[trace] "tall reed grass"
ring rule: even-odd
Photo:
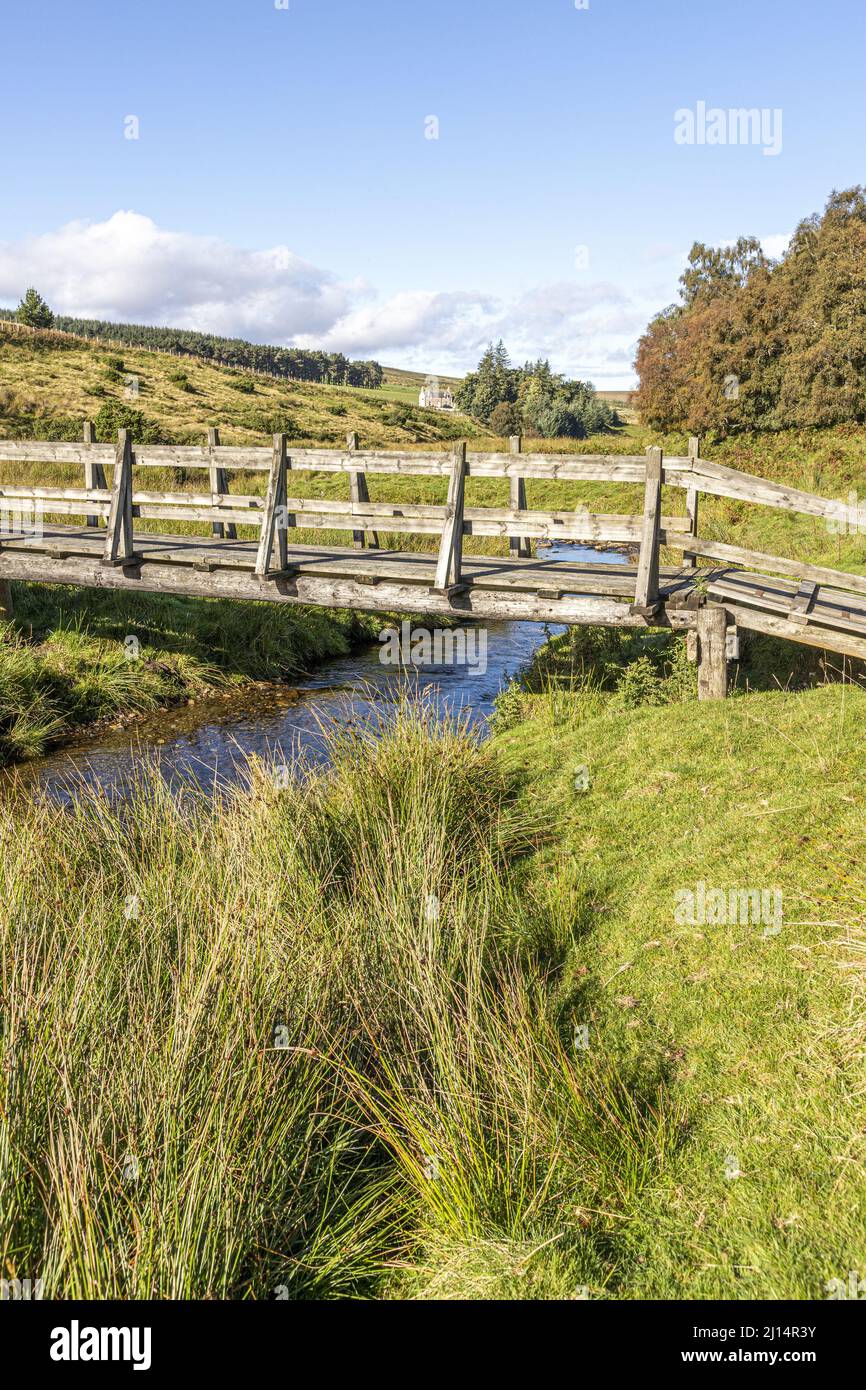
[[[302,774],[286,789],[264,764],[251,765],[248,785],[224,801],[172,796],[149,768],[131,801],[117,808],[96,797],[70,810],[30,800],[0,806],[0,1266],[6,1277],[42,1278],[46,1297],[140,1298],[565,1297],[614,1285],[631,1213],[682,1137],[682,1117],[656,1079],[622,1077],[599,1049],[581,1051],[559,974],[580,916],[579,884],[533,873],[534,852],[546,837],[544,819],[527,812],[489,750],[428,712],[403,709],[380,737],[339,734],[332,771]]]

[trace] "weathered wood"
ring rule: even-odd
[[[110,565],[130,560],[133,555],[132,455],[131,438],[129,430],[121,429],[118,434],[111,490],[111,496],[104,550],[103,562]]]
[[[352,502],[360,507],[370,502],[365,472],[354,470],[349,473],[350,487],[350,498]],[[370,543],[374,549],[379,549],[379,540],[377,531],[367,532],[355,529],[353,533],[353,544],[356,549],[365,549],[368,534]],[[351,432],[347,438],[347,447],[351,453],[357,453],[360,447],[358,432]]]
[[[725,598],[725,606],[730,618],[734,619],[739,628],[755,631],[819,649],[838,653],[866,661],[866,636],[860,636],[811,624],[805,626],[790,622],[781,616],[759,611],[750,607],[738,605],[736,600]]]
[[[467,454],[467,477],[507,478],[515,475],[558,481],[643,483],[645,465],[642,456],[553,454],[523,454],[519,463],[508,453],[479,452]],[[300,448],[291,450],[294,469],[350,473],[354,471],[411,476],[449,476],[451,468],[450,453],[442,451],[370,450],[358,451]],[[221,446],[212,454],[209,446],[139,445],[134,449],[136,468],[160,468],[209,469],[213,461],[232,471],[269,472],[272,451],[262,446]],[[70,464],[87,462],[89,456],[107,465],[113,461],[113,445],[94,445],[92,456],[82,442],[0,441],[0,460]],[[688,459],[672,459],[668,462],[688,467]]]
[[[771,633],[866,659],[866,578],[715,542],[697,536],[697,499],[701,490],[820,516],[835,516],[842,505],[708,463],[692,439],[688,459],[666,459],[652,449],[641,467],[633,458],[515,454],[469,454],[462,443],[451,454],[360,450],[353,434],[344,450],[302,450],[304,468],[349,472],[350,501],[287,498],[287,474],[292,465],[285,436],[275,436],[272,452],[256,448],[225,448],[211,429],[207,447],[144,446],[134,451],[130,437],[119,434],[110,491],[102,485],[109,447],[95,444],[87,426],[81,444],[22,441],[0,442],[0,459],[85,463],[85,488],[0,486],[0,502],[10,513],[29,512],[36,502],[47,515],[87,517],[86,526],[45,525],[42,536],[5,538],[0,553],[0,582],[15,579],[198,593],[359,607],[636,627],[670,626],[687,631],[713,622],[700,606],[729,615],[724,657],[736,659],[738,627]],[[523,477],[644,482],[644,512],[612,516],[573,511],[529,511]],[[527,560],[525,550],[532,539],[641,542],[640,563],[633,568]],[[447,504],[370,503],[366,472],[449,477]],[[170,466],[209,469],[210,492],[133,491],[133,468]],[[352,548],[288,547],[288,527],[352,531],[355,544],[375,543],[360,564]],[[470,476],[509,478],[509,507],[465,507],[465,480]],[[208,524],[217,538],[141,534],[133,555],[133,517]],[[440,538],[438,555],[379,552],[379,528]],[[512,559],[462,559],[463,535],[508,538]],[[267,495],[228,494],[227,468],[260,471],[268,463]],[[719,689],[724,683],[710,625],[701,648],[702,690]],[[687,518],[661,516],[662,486],[685,486]],[[678,571],[659,566],[659,543],[684,550],[684,564]],[[238,525],[262,528],[258,543],[236,541]],[[109,519],[105,545],[93,532],[92,517]],[[698,571],[697,555],[719,563]],[[757,573],[730,565],[759,566]]]
[[[689,488],[696,487],[700,492],[749,502],[844,523],[847,505],[839,499],[828,499],[700,459],[696,460],[688,459],[684,468],[680,460],[672,460],[665,464],[665,480],[667,484]]]
[[[523,476],[517,476],[512,474],[509,479],[510,497],[510,508],[512,512],[521,512],[526,510],[527,505],[525,480]],[[530,543],[521,533],[509,537],[509,552],[513,558],[528,558],[531,550]],[[522,440],[520,435],[510,436],[510,452],[514,455],[520,455],[522,450]]]
[[[84,466],[85,489],[91,493],[98,490],[107,492],[107,482],[103,464],[94,458],[86,458]],[[95,442],[95,435],[93,423],[86,419],[83,423],[83,442],[87,449],[92,453]],[[87,517],[87,525],[91,527],[98,527],[102,516],[97,513],[90,513]]]
[[[687,490],[686,503],[686,513],[688,524],[688,529],[692,537],[697,537],[699,498],[697,487],[691,487]],[[700,442],[698,437],[689,437],[689,458],[695,462],[699,457],[700,449]],[[694,552],[684,552],[683,563],[687,568],[694,569],[698,558]]]
[[[652,447],[647,450],[644,513],[635,597],[634,609],[638,614],[648,615],[656,611],[659,603],[659,551],[661,520],[662,470],[662,452],[660,448]]]
[[[728,661],[734,660],[739,661],[741,653],[740,636],[738,627],[734,624],[727,627],[726,638],[726,654]]]
[[[14,616],[14,604],[10,581],[7,579],[0,579],[0,621],[11,621]]]
[[[714,605],[708,605],[698,610],[697,619],[698,654],[698,700],[725,699],[727,692],[727,633],[728,621],[725,609]]]
[[[208,430],[208,447],[210,455],[209,471],[211,492],[215,502],[229,493],[228,471],[217,462],[216,450],[220,447],[219,429],[211,426]],[[230,539],[236,539],[236,524],[231,522],[214,521],[212,526],[213,534],[218,537]]]
[[[287,435],[283,433],[274,435],[273,453],[265,500],[260,541],[255,570],[257,575],[265,577],[273,573],[272,558],[275,539],[278,547],[278,572],[284,572],[287,566],[287,527],[289,523],[287,500]]]
[[[247,570],[220,566],[210,573],[189,564],[183,566],[156,560],[146,551],[136,566],[134,579],[129,569],[101,567],[96,558],[74,554],[65,559],[4,548],[0,550],[0,577],[52,583],[220,598],[248,599],[395,612],[460,615],[497,620],[574,623],[645,629],[658,625],[686,631],[695,621],[694,613],[677,613],[648,620],[630,613],[628,604],[611,598],[564,595],[561,600],[550,600],[533,593],[478,588],[465,582],[442,593],[433,588],[434,558],[427,555],[430,582],[424,584],[387,581],[371,586],[349,575],[322,576],[307,571],[300,557],[302,547],[292,547],[289,556],[290,576],[257,576],[254,571],[255,549],[251,547]],[[311,567],[316,568],[316,547],[308,549]],[[346,548],[346,559],[359,556],[352,548]],[[174,538],[162,537],[164,544]]]
[[[806,623],[809,619],[809,614],[815,599],[818,587],[814,581],[808,580],[801,580],[797,593],[791,602],[788,614],[789,620],[800,623]]]
[[[819,584],[866,595],[866,577],[750,550],[730,544],[700,539],[699,554],[705,558],[716,559],[733,564],[758,567],[770,573],[789,575],[796,578],[811,579]],[[693,539],[690,535],[673,528],[663,528],[662,544],[677,549],[684,548]]]
[[[441,593],[461,581],[461,572],[466,466],[466,441],[461,441],[453,450],[445,517],[436,571],[435,588]]]

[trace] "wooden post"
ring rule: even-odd
[[[723,607],[716,605],[706,605],[697,612],[698,657],[698,700],[725,699],[727,692],[727,613]]]
[[[287,435],[283,433],[273,435],[273,452],[271,468],[268,480],[260,540],[255,569],[256,574],[264,578],[273,572],[271,566],[272,554],[275,537],[278,545],[279,560],[278,573],[284,573],[288,567],[287,548],[287,527],[290,520],[287,515]]]
[[[132,447],[130,431],[120,428],[116,449],[111,491],[111,502],[103,558],[103,564],[112,565],[128,561],[133,555],[132,496]]]
[[[696,487],[690,486],[687,491],[686,508],[689,532],[693,537],[697,537],[698,515],[698,491]],[[688,455],[691,460],[699,459],[700,441],[698,437],[690,437],[689,442]],[[695,568],[697,558],[695,553],[687,552],[683,554],[683,564],[685,568]]]
[[[510,509],[521,511],[526,509],[526,494],[525,481],[523,477],[511,475],[509,480],[510,484]],[[527,558],[530,553],[530,543],[519,535],[509,537],[509,550],[511,558]],[[521,435],[510,436],[510,452],[515,455],[520,455],[522,447]]]
[[[86,459],[84,464],[85,474],[85,488],[107,490],[107,482],[104,469],[101,463]],[[89,447],[95,442],[93,423],[86,419],[83,423],[83,443]],[[100,517],[96,515],[88,515],[86,521],[87,527],[98,527],[100,523]]]
[[[651,617],[660,607],[659,582],[659,563],[661,500],[663,469],[662,449],[650,446],[647,451],[643,528],[637,576],[635,600],[630,611]]]
[[[208,430],[208,445],[210,453],[209,473],[210,479],[210,487],[212,496],[228,494],[229,490],[227,470],[217,465],[213,450],[220,446],[219,429],[211,426]],[[223,523],[216,520],[211,527],[215,537],[232,539],[236,539],[236,527],[234,523]]]
[[[449,482],[446,516],[437,564],[434,588],[436,592],[445,592],[461,583],[464,502],[466,467],[466,442],[462,441],[454,447]]]
[[[350,486],[350,497],[353,504],[369,503],[369,492],[365,473],[354,470],[349,474]],[[354,549],[365,549],[367,533],[362,530],[353,530],[353,537]],[[347,446],[350,452],[356,452],[359,448],[359,437],[357,432],[350,432],[347,437]],[[374,531],[369,533],[370,538],[373,548],[379,549],[379,542],[378,533]]]
[[[3,578],[0,582],[0,621],[12,621],[14,614],[14,606],[11,589],[10,581]]]

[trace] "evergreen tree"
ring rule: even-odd
[[[54,323],[54,316],[48,305],[35,288],[29,287],[19,304],[16,311],[16,317],[19,322],[35,328],[50,328]]]

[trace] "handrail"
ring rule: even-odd
[[[701,457],[699,440],[690,439],[688,456],[664,458],[660,449],[651,447],[645,455],[524,454],[515,436],[507,453],[470,451],[463,442],[447,452],[361,449],[356,433],[349,435],[346,449],[290,449],[285,434],[275,435],[273,447],[221,445],[218,430],[209,429],[207,446],[135,445],[126,431],[119,431],[117,445],[94,443],[92,423],[85,421],[82,441],[0,441],[0,460],[85,465],[85,488],[0,485],[0,506],[14,514],[39,503],[61,515],[87,515],[89,526],[108,521],[106,563],[128,563],[132,553],[132,518],[211,522],[215,536],[234,540],[237,525],[262,526],[258,573],[281,573],[285,564],[272,568],[273,545],[283,557],[288,526],[352,530],[355,547],[363,547],[369,538],[378,549],[378,530],[440,536],[439,586],[449,591],[460,583],[460,555],[463,536],[509,537],[512,556],[527,556],[531,539],[641,543],[633,609],[649,617],[659,609],[659,554],[662,546],[683,550],[685,567],[693,567],[697,555],[737,565],[750,565],[859,593],[866,593],[866,578],[744,549],[699,536],[698,503],[701,492],[843,523],[848,512],[845,501],[826,498],[720,465]],[[525,482],[529,480],[639,484],[645,488],[642,513],[592,514],[583,506],[570,511],[527,508]],[[449,498],[444,505],[370,502],[366,482],[366,474],[447,477]],[[133,468],[208,469],[210,491],[158,492],[133,488]],[[300,471],[343,472],[350,476],[350,501],[288,497],[287,473]],[[511,487],[509,507],[466,507],[466,478],[508,478]],[[268,480],[266,496],[229,493],[229,472],[266,472]],[[687,493],[686,516],[664,516],[661,511],[662,487],[682,488]]]

